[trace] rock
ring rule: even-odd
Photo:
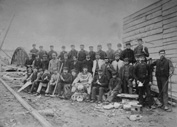
[[[127,111],[131,110],[131,105],[129,104],[125,104],[124,106],[123,104],[123,109],[125,110],[129,110]]]
[[[112,104],[107,105],[103,106],[103,109],[110,110],[108,109],[113,109],[114,107],[114,105]]]
[[[113,106],[115,106],[113,107],[117,109],[120,108],[122,105],[119,103],[115,102]]]
[[[140,115],[130,115],[129,118],[129,120],[134,121],[139,120],[143,117]]]

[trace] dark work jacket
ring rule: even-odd
[[[45,53],[47,56],[47,52],[43,50],[41,51],[39,51],[38,54],[40,59],[42,60]]]
[[[48,70],[49,61],[47,60],[44,61],[43,59],[41,62],[41,66],[43,70]]]
[[[134,51],[134,55],[142,55],[146,57],[150,57],[149,56],[148,48],[141,45],[137,45],[139,46],[135,47]],[[143,50],[144,47],[144,52]]]
[[[120,55],[120,59],[123,60],[126,58],[128,58],[130,63],[135,63],[136,61],[134,55],[134,51],[130,49],[125,49],[125,51],[124,49]]]
[[[60,83],[71,84],[72,82],[72,75],[69,73],[66,74],[62,73],[61,75],[65,81],[64,81],[60,79],[59,81]]]
[[[69,71],[70,69],[70,62],[67,58],[67,60],[63,60],[62,59],[61,64],[63,64],[63,67],[67,67]]]
[[[160,59],[157,60],[150,65],[152,66],[156,66],[156,74],[155,72],[156,77],[167,77],[168,78],[169,77],[169,73],[170,71],[173,72],[174,70],[173,64],[172,63],[169,59],[163,58],[162,60]]]
[[[109,83],[109,89],[115,91],[120,91],[121,89],[121,85],[122,83],[120,78],[111,78],[110,82]]]
[[[82,66],[83,68],[83,66],[87,66],[88,68],[88,72],[92,73],[93,61],[91,60],[84,60]]]
[[[93,51],[91,51],[89,52],[90,58],[93,62],[95,59],[95,55],[97,54]]]
[[[45,73],[42,75],[42,79],[41,77],[42,81],[40,82],[44,83],[48,83],[50,81],[51,75],[49,73]]]
[[[87,52],[84,50],[82,50],[78,52],[78,61],[79,61],[83,62],[86,58]]]
[[[73,60],[73,56],[76,56],[77,58],[78,51],[76,50],[71,50],[68,54],[68,58],[69,60]]]
[[[82,68],[82,65],[80,61],[77,61],[74,65],[74,61],[71,61],[70,63],[70,67],[69,67],[71,72],[72,69],[75,69],[80,72],[81,72]]]
[[[137,80],[141,80],[139,81],[146,79],[146,80],[150,80],[151,70],[149,65],[145,62],[141,63],[137,63],[134,68],[134,78]]]
[[[61,51],[58,57],[58,59],[63,60],[64,60],[64,54],[68,53],[66,51],[62,51],[62,53]]]
[[[106,52],[102,51],[104,50],[100,50],[96,52],[100,55],[100,59],[104,60],[107,55]]]
[[[41,60],[39,59],[35,59],[34,62],[34,67],[38,69],[41,68]]]
[[[25,65],[28,69],[28,66],[31,66],[33,62],[33,59],[28,59],[25,61]]]
[[[31,82],[33,82],[37,79],[37,75],[38,73],[37,72],[33,72],[31,79]]]
[[[93,80],[93,84],[92,82],[93,86],[102,87],[108,88],[108,82],[109,84],[107,77],[108,76],[102,75],[100,79],[98,75],[96,75]],[[97,80],[100,80],[98,81],[102,84],[100,85],[97,84],[97,83]]]
[[[125,77],[124,73],[125,75],[125,66],[128,66],[128,72],[129,70],[128,75],[129,73],[128,78],[129,79],[134,79],[134,69],[132,65],[125,65],[121,67],[120,70],[120,79],[123,81]]]

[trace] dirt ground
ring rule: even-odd
[[[58,98],[54,98],[41,96],[40,98],[33,95],[24,92],[20,92],[22,93],[19,93],[32,107],[38,110],[51,110],[54,112],[54,116],[45,116],[47,115],[40,113],[55,127],[60,127],[58,126],[65,127],[152,127],[176,127],[177,123],[177,108],[173,108],[173,112],[164,112],[164,111],[160,109],[156,109],[151,111],[145,108],[143,109],[142,114],[141,112],[142,118],[140,120],[136,121],[131,121],[127,118],[131,115],[131,111],[126,111],[122,109],[116,109],[106,110],[102,109],[100,105],[94,103],[78,102],[74,102],[70,100],[62,100]],[[6,117],[9,118],[13,116],[9,113],[15,109],[15,112],[18,112],[18,105],[14,102],[14,96],[12,100],[13,107],[8,107],[4,113],[4,108],[7,107],[7,102],[5,103],[1,103],[2,108],[1,109],[1,114],[6,114],[4,115],[6,116],[2,118],[1,119],[2,122]],[[22,120],[25,118],[20,116],[17,120],[23,123],[27,122],[29,121]],[[34,124],[30,126],[36,125],[34,126],[36,127],[40,126],[34,120]],[[17,83],[9,82],[7,83],[11,86],[15,84]],[[6,101],[6,100],[2,95],[1,101]],[[16,92],[19,88],[13,88]],[[24,109],[20,109],[20,111],[24,111]],[[6,89],[5,93],[8,93]],[[33,119],[29,119],[30,122]],[[28,115],[24,117],[26,118]],[[17,125],[14,127],[18,127]]]

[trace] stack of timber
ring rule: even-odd
[[[137,38],[141,38],[146,42],[145,44],[149,49],[151,59],[155,59],[159,58],[158,52],[161,48],[166,50],[167,58],[168,58],[172,61],[175,68],[174,74],[171,79],[173,95],[173,98],[177,99],[177,66],[176,68],[177,60],[177,0],[160,0],[156,2],[132,14],[124,18],[124,24],[123,29],[124,33],[123,40],[124,43],[131,40],[136,40]],[[154,87],[153,85],[153,90],[158,92],[157,89],[157,85],[155,75],[153,72],[154,78],[153,76],[153,81]],[[137,45],[137,41],[132,41],[133,48]]]

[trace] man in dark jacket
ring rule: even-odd
[[[138,42],[138,46],[137,47],[136,46],[134,50],[134,54],[137,58],[140,54],[140,56],[144,56],[146,61],[147,59],[145,58],[150,56],[149,55],[148,48],[143,45],[143,40],[142,39],[138,39],[137,42]]]
[[[145,105],[145,101],[143,97],[144,93],[146,96],[147,104],[150,108],[151,106],[153,101],[152,100],[150,89],[150,83],[149,85],[150,80],[151,70],[150,71],[150,66],[146,63],[144,55],[140,55],[142,56],[139,56],[139,63],[136,64],[134,68],[134,77],[137,82],[138,86],[139,102],[139,104],[143,105],[144,103]]]
[[[75,45],[71,45],[71,49],[69,53],[68,54],[68,58],[71,62],[73,60],[73,56],[77,57],[78,51],[75,49]]]
[[[123,93],[127,93],[132,94],[132,89],[133,87],[132,82],[134,78],[133,66],[129,64],[129,60],[130,59],[126,58],[124,60],[124,67],[123,65],[120,69],[120,77],[122,81],[122,91]]]
[[[27,68],[32,67],[33,62],[32,55],[33,54],[29,53],[29,57],[30,58],[26,59],[25,64],[26,69],[29,69]]]
[[[93,50],[93,46],[89,46],[89,52],[90,58],[93,62],[95,59],[96,54]]]
[[[83,62],[86,58],[87,52],[88,51],[84,50],[84,45],[80,45],[80,51],[78,53],[78,61]]]
[[[42,60],[45,53],[46,56],[47,54],[47,52],[43,50],[43,46],[39,46],[39,50],[38,54],[40,59]]]
[[[43,70],[44,71],[48,69],[49,63],[48,57],[45,53],[43,56],[43,59],[41,61],[41,66]]]
[[[93,62],[90,58],[90,55],[88,54],[87,53],[86,60],[83,61],[82,67],[85,66],[89,67],[88,68],[88,72],[92,73]]]
[[[32,45],[33,49],[30,50],[30,52],[32,55],[32,59],[34,60],[36,55],[38,54],[39,50],[36,49],[36,44],[34,44]]]
[[[70,69],[70,62],[68,58],[68,54],[64,54],[64,58],[61,62],[61,66],[63,63],[63,67],[67,67],[69,71]],[[63,70],[62,69],[62,71],[63,71]]]
[[[91,96],[92,102],[95,102],[96,100],[96,96],[98,92],[99,97],[98,98],[98,103],[101,103],[102,102],[102,98],[104,94],[108,88],[108,83],[109,83],[106,76],[104,75],[102,70],[98,70],[98,75],[97,75],[94,77],[92,85],[93,85],[92,90],[92,95]]]
[[[157,83],[159,91],[160,100],[162,104],[161,106],[163,106],[164,110],[168,110],[168,105],[167,107],[168,101],[168,81],[169,77],[173,74],[174,70],[174,69],[173,65],[171,61],[165,57],[165,52],[166,54],[165,50],[161,50],[159,51],[160,59],[157,60],[150,65],[155,66],[156,66],[156,70],[155,75],[156,75]]]
[[[65,52],[66,48],[65,46],[62,46],[62,50],[59,55],[58,58],[58,59],[62,61],[63,59],[64,61],[64,54],[67,54],[67,52],[66,50]]]
[[[105,53],[102,49],[102,45],[98,45],[97,48],[97,52],[100,56],[100,59],[104,60],[107,55],[106,52]]]
[[[39,69],[40,67],[41,69],[41,58],[40,60],[39,55],[36,55],[36,57],[34,61],[33,62],[33,68]]]
[[[132,64],[136,62],[134,55],[134,51],[131,49],[131,45],[130,41],[126,43],[126,49],[122,51],[121,56],[120,54],[120,59],[123,60],[126,58],[128,58],[130,64],[131,63]]]
[[[50,47],[50,51],[48,53],[49,62],[52,58],[52,54],[55,53],[57,57],[57,53],[58,52],[54,51],[54,46],[52,44]]]
[[[70,70],[68,71],[71,71],[73,69],[78,70],[76,71],[81,72],[82,68],[82,65],[80,61],[78,61],[76,56],[73,56],[73,59],[70,63],[70,68],[69,66]]]
[[[112,48],[112,44],[110,43],[107,44],[108,49],[106,53],[108,58],[110,61],[111,63],[115,58],[115,52]]]

